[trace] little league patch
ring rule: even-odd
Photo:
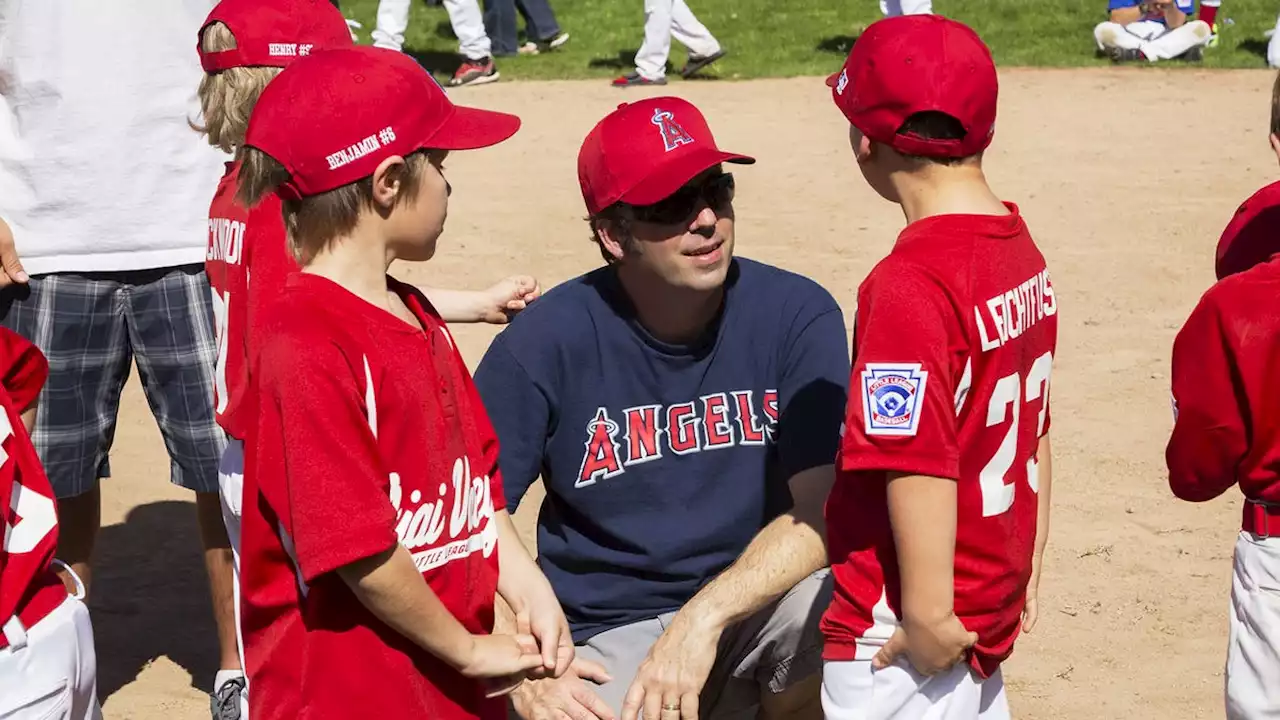
[[[921,406],[928,374],[920,364],[868,363],[861,374],[861,392],[867,435],[896,436],[914,436],[917,431]]]

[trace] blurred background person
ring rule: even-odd
[[[673,35],[689,51],[688,60],[680,72],[681,76],[687,78],[725,55],[718,41],[693,13],[684,0],[645,0],[645,40],[635,57],[636,71],[613,80],[613,87],[666,85],[665,73]]]
[[[561,47],[569,38],[569,34],[562,31],[548,0],[486,0],[484,16],[485,28],[491,40],[493,56],[500,56],[520,54],[536,54]],[[524,17],[527,42],[518,45],[517,32],[517,12]]]
[[[932,0],[880,0],[881,13],[886,17],[893,17],[905,15],[932,14]]]
[[[490,39],[486,33],[484,19],[477,0],[443,0],[453,31],[459,42],[459,52],[464,60],[449,81],[450,86],[478,85],[498,81],[500,75],[493,61]],[[376,24],[372,37],[374,46],[400,51],[404,50],[404,32],[408,29],[411,0],[380,0],[377,7]]]

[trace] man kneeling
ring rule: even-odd
[[[522,313],[496,338],[477,369],[475,380],[500,440],[500,464],[510,508],[541,473],[548,494],[538,518],[538,558],[567,615],[580,660],[560,679],[530,681],[512,694],[514,711],[527,720],[566,716],[659,720],[707,717],[820,718],[821,636],[817,624],[831,597],[821,511],[832,482],[849,370],[848,342],[841,310],[828,292],[807,278],[734,256],[734,183],[721,163],[751,163],[752,158],[719,151],[702,114],[685,100],[661,96],[622,106],[591,130],[578,157],[579,176],[593,234],[607,265],[554,288]]]

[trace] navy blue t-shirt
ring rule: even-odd
[[[501,467],[508,506],[513,512],[530,485],[541,475],[548,491],[537,526],[538,560],[561,602],[577,643],[607,629],[674,611],[735,560],[761,528],[792,504],[787,481],[799,471],[835,462],[850,370],[848,340],[841,310],[830,294],[812,280],[740,257],[730,267],[723,310],[703,339],[685,347],[658,342],[639,324],[612,268],[605,267],[557,286],[524,310],[493,342],[473,376],[499,438]]]

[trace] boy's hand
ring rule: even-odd
[[[494,324],[506,324],[514,314],[518,313],[541,294],[540,287],[535,277],[524,275],[516,275],[505,278],[481,293],[484,304],[479,315],[483,322]]]
[[[1031,633],[1038,620],[1038,587],[1042,562],[1042,553],[1036,553],[1033,557],[1032,572],[1026,589],[1024,607],[1022,614],[1022,632]]]
[[[965,658],[966,652],[978,641],[977,633],[969,632],[953,612],[948,612],[937,621],[920,623],[905,621],[872,659],[873,668],[883,669],[892,664],[898,657],[905,655],[916,671],[926,676],[931,676],[949,669]]]
[[[522,676],[526,671],[542,665],[542,658],[535,640],[531,635],[473,635],[471,648],[462,666],[458,668],[462,675],[471,678],[506,678],[509,683],[512,676]],[[519,683],[513,683],[506,690],[513,689]]]
[[[0,289],[15,284],[24,284],[28,282],[29,278],[20,261],[11,229],[4,220],[0,218]]]

